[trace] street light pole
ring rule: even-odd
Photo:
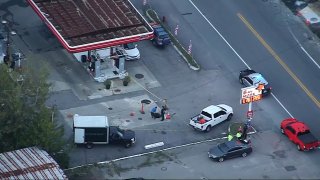
[[[16,32],[11,32],[8,22],[6,20],[2,20],[1,23],[4,25],[5,29],[6,33],[7,31],[6,46],[6,55],[4,61],[8,66],[9,64],[9,67],[13,69],[15,67],[12,67],[12,62],[13,64],[12,58],[11,41],[11,34],[14,35],[15,33]]]

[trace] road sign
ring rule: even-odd
[[[245,104],[256,101],[260,100],[262,97],[262,91],[259,87],[258,90],[256,86],[249,86],[251,87],[242,88],[241,91],[241,95],[240,104]]]
[[[247,117],[248,119],[252,119],[253,115],[253,111],[252,110],[248,110],[250,111],[247,111]]]

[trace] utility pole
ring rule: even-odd
[[[4,28],[6,32],[7,36],[6,39],[6,55],[4,60],[5,64],[10,65],[8,66],[12,69],[14,69],[14,64],[15,64],[12,59],[12,54],[11,39],[11,35],[15,35],[16,34],[15,32],[10,30],[9,24],[8,21],[4,20],[1,21],[1,22],[4,26]]]

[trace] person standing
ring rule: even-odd
[[[233,136],[229,133],[227,137],[229,142],[230,141],[233,139]]]
[[[151,113],[151,117],[155,119],[155,117],[156,119],[155,114],[157,110],[157,106],[156,106],[152,108],[150,112]]]
[[[239,140],[240,139],[242,135],[242,131],[238,131],[236,134],[236,136],[238,139]]]
[[[165,117],[165,113],[166,109],[163,105],[162,107],[161,112],[161,119],[162,117],[161,121],[164,121]]]

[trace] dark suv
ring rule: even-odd
[[[252,86],[257,86],[260,84],[264,84],[264,89],[262,90],[262,94],[263,96],[267,95],[271,93],[271,89],[272,89],[269,84],[262,75],[262,74],[256,72],[256,71],[249,69],[244,70],[240,71],[239,78],[239,82],[247,87]]]
[[[154,30],[154,37],[155,35],[154,39],[152,39],[153,44],[161,47],[165,47],[165,46],[170,44],[171,42],[171,40],[168,33],[166,32],[164,28],[157,24],[153,25],[152,26]]]

